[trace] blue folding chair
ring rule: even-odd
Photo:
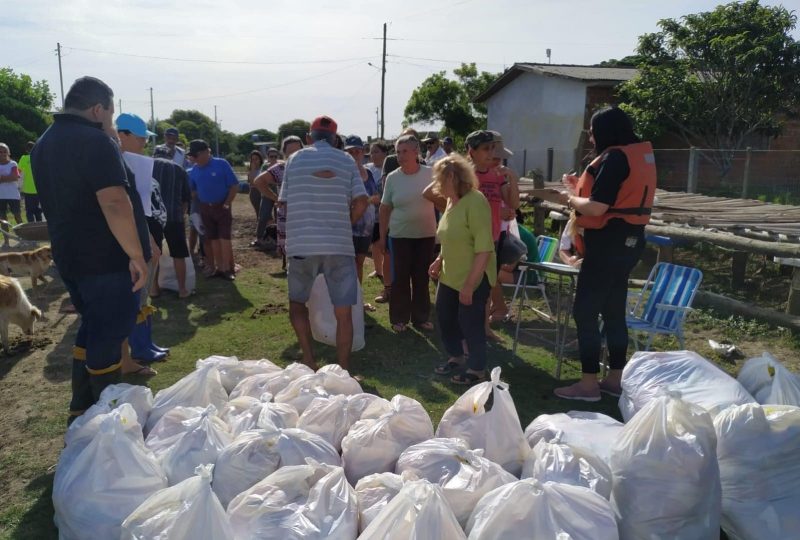
[[[652,269],[644,286],[639,292],[628,292],[628,305],[634,304],[626,318],[627,325],[630,330],[637,350],[639,350],[639,340],[637,334],[647,334],[644,350],[649,350],[655,335],[660,334],[674,335],[679,341],[681,348],[686,348],[682,326],[687,314],[691,309],[692,303],[703,277],[702,272],[698,269],[660,262]]]
[[[528,292],[537,291],[541,293],[547,313],[534,308],[532,309],[536,312],[547,317],[552,317],[552,313],[550,309],[549,300],[546,293],[545,281],[539,273],[533,270],[529,270],[525,265],[521,265],[518,270],[519,272],[516,283],[503,285],[514,290],[511,301],[509,305],[513,306],[520,294],[522,299],[518,311],[518,316],[521,316],[521,312],[525,304],[529,302],[530,298]],[[558,240],[552,237],[540,236],[537,239],[538,254],[536,259],[526,258],[537,262],[553,262],[558,251]]]

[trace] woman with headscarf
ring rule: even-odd
[[[579,274],[573,310],[577,331],[582,377],[578,383],[555,389],[555,395],[561,398],[588,401],[598,401],[602,392],[617,396],[621,391],[621,374],[627,358],[628,335],[626,321],[626,302],[629,276],[641,256],[645,243],[644,227],[649,221],[656,185],[656,171],[653,150],[650,142],[641,142],[635,134],[630,118],[620,108],[612,107],[598,111],[591,117],[589,135],[598,155],[580,177],[564,175],[567,192],[560,194],[559,201],[576,211],[575,225],[583,229],[584,257]],[[598,381],[601,347],[600,314],[608,350],[609,371],[603,380]]]

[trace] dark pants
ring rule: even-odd
[[[254,210],[257,218],[258,218],[260,203],[261,205],[261,193],[250,184],[249,199]]]
[[[23,194],[25,202],[26,218],[27,222],[38,222],[43,221],[43,213],[38,195],[34,194]]]
[[[433,258],[434,237],[414,239],[392,237],[390,246],[393,268],[393,278],[389,306],[391,324],[406,324],[410,321],[414,326],[428,322],[430,311],[429,279],[428,270]]]
[[[265,239],[267,227],[269,223],[273,218],[274,201],[264,197],[260,197],[258,216],[257,223],[256,237],[259,241]]]
[[[619,220],[612,220],[604,229],[584,231],[586,252],[579,274],[573,312],[577,333],[582,372],[588,374],[598,373],[601,353],[601,337],[598,318],[602,314],[603,330],[608,348],[610,369],[623,369],[627,359],[628,333],[625,318],[629,275],[641,256],[645,244],[643,227],[630,226]]]
[[[458,357],[464,354],[462,340],[466,340],[467,346],[469,351],[468,368],[477,371],[482,371],[486,369],[487,356],[487,345],[485,329],[485,314],[486,306],[491,290],[488,279],[484,276],[480,284],[473,294],[472,304],[468,306],[461,303],[459,297],[459,291],[449,287],[439,282],[436,294],[436,311],[439,330],[444,347],[449,356]]]
[[[121,373],[121,345],[133,329],[139,309],[139,293],[130,291],[132,286],[130,273],[126,271],[107,274],[90,275],[75,279],[63,279],[73,304],[81,317],[73,351],[72,396],[70,410],[73,415],[80,414],[97,401],[101,392],[107,385],[119,382]]]

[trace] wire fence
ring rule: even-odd
[[[654,149],[658,178],[658,188],[670,191],[685,191],[704,195],[758,199],[763,201],[787,204],[800,204],[800,150],[728,150],[693,148],[677,149]],[[540,176],[546,180],[558,180],[563,173],[583,170],[591,158],[583,150],[550,148],[546,149],[516,149],[507,164],[528,177]]]

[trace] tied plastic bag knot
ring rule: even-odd
[[[656,397],[666,397],[666,398],[679,400],[682,399],[682,392],[679,390],[670,386],[671,385],[666,385],[666,386],[658,388],[656,392]]]
[[[209,484],[212,482],[214,465],[212,464],[201,464],[196,467],[194,473],[202,479]]]

